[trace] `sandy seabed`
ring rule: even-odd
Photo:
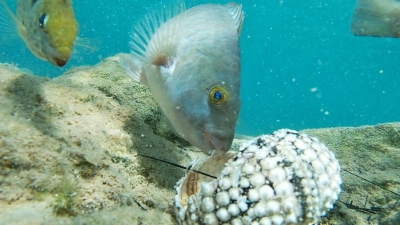
[[[159,127],[161,114],[148,89],[142,85],[136,83],[123,72],[117,56],[104,60],[96,66],[75,68],[54,79],[40,77],[7,64],[0,64],[0,224],[176,224],[173,211],[174,185],[186,173],[182,169],[137,155],[143,154],[185,166],[198,157],[205,157],[202,152]],[[320,224],[400,224],[400,196],[394,193],[400,193],[400,122],[353,128],[338,128],[303,130],[308,134],[317,137],[335,153],[343,169],[372,181],[378,185],[369,183],[342,170],[343,185],[339,203],[321,220]],[[243,140],[235,139],[232,149],[237,150]]]

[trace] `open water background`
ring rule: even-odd
[[[400,121],[400,39],[387,38],[355,37],[350,33],[350,23],[356,1],[342,0],[329,1],[319,0],[238,0],[243,6],[245,17],[241,38],[242,69],[241,86],[242,108],[237,128],[237,133],[255,135],[271,132],[280,128],[296,129],[370,125],[386,122]],[[80,25],[79,37],[98,39],[101,43],[99,51],[89,54],[79,49],[66,67],[59,69],[34,57],[21,41],[8,41],[0,43],[0,62],[17,64],[22,68],[26,68],[41,76],[55,77],[60,75],[70,68],[82,65],[94,65],[104,58],[123,52],[129,52],[129,34],[135,21],[143,16],[147,8],[155,7],[158,1],[117,0],[107,1],[73,0],[76,17]],[[205,3],[224,3],[228,1],[194,0],[189,3],[190,6]],[[10,7],[15,10],[15,1],[6,0]]]

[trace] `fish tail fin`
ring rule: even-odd
[[[166,4],[162,4],[158,7],[154,7],[151,11],[148,11],[143,19],[139,19],[137,24],[134,27],[132,32],[130,45],[131,49],[131,54],[136,55],[140,60],[140,57],[143,61],[146,56],[153,56],[158,53],[160,48],[164,47],[169,44],[168,41],[170,40],[174,40],[174,34],[177,30],[173,28],[169,34],[173,37],[169,37],[163,34],[162,40],[154,40],[153,42],[155,44],[152,49],[148,49],[148,44],[153,36],[153,35],[165,22],[184,11],[186,7],[184,1],[180,0],[175,0],[170,3]],[[169,52],[163,52],[167,54]],[[160,46],[162,42],[162,47]]]
[[[234,19],[236,24],[237,30],[238,35],[240,36],[242,28],[242,26],[244,18],[244,13],[242,10],[242,6],[241,4],[237,4],[232,2],[226,4],[229,8],[230,12],[232,15]]]
[[[400,3],[393,0],[358,0],[358,2],[354,12],[351,24],[351,31],[354,35],[359,36],[371,36],[394,37],[400,37],[400,18],[394,13],[395,9],[400,9]]]
[[[139,60],[137,60],[135,56],[131,54],[120,54],[119,59],[120,57],[120,62],[126,73],[133,79],[138,82],[143,84],[147,86],[147,80],[144,73],[141,68],[141,64]]]
[[[0,0],[0,27],[1,35],[0,33],[1,40],[13,40],[18,39],[18,20],[15,15],[4,0]]]

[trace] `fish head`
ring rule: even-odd
[[[230,149],[234,137],[236,124],[240,109],[240,59],[239,38],[243,16],[240,6],[232,3],[225,5],[207,4],[197,6],[182,12],[180,6],[171,8],[163,5],[159,10],[150,14],[134,28],[135,32],[132,36],[130,57],[121,57],[121,62],[127,73],[135,80],[144,84],[150,88],[153,97],[160,107],[163,113],[167,117],[174,132],[187,141],[207,154],[214,150],[225,153]]]
[[[172,125],[174,126],[175,130],[180,136],[188,141],[193,145],[201,149],[205,154],[209,154],[211,150],[216,150],[225,153],[230,149],[234,137],[236,124],[239,115],[241,104],[239,94],[240,85],[239,68],[235,70],[228,70],[229,74],[211,74],[207,75],[201,74],[197,74],[188,79],[179,79],[184,81],[179,83],[173,91],[172,103],[176,107],[173,107]],[[205,72],[211,72],[210,71],[198,71],[198,73]],[[208,76],[208,80],[203,78]],[[200,79],[197,83],[195,79]],[[175,71],[179,72],[179,68]]]
[[[75,18],[71,1],[59,0],[46,1],[37,2],[36,11],[36,23],[38,27],[36,29],[40,31],[42,35],[42,46],[45,46],[40,50],[44,51],[42,54],[45,58],[47,60],[53,64],[60,67],[66,64],[71,56],[75,39],[78,32],[78,24]]]

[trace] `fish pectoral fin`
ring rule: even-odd
[[[84,38],[76,37],[75,41],[74,42],[74,46],[78,47],[77,48],[78,54],[81,49],[90,54],[100,49],[100,41],[96,39],[90,38]]]
[[[400,23],[400,18],[393,13],[392,12],[395,7],[400,9],[400,4],[394,1],[388,0],[359,0],[353,14],[351,25],[351,31],[354,35],[359,36],[367,36],[390,37],[400,37],[400,27],[395,24]]]
[[[168,79],[168,77],[172,76],[173,73],[175,69],[176,63],[176,59],[174,56],[163,54],[157,54],[152,61],[152,65],[153,65],[158,68],[159,71],[161,75],[164,79]]]
[[[5,1],[4,0],[0,0],[0,5],[1,3],[2,7],[0,7],[0,35],[2,38],[2,40],[7,39],[13,40],[18,39],[18,29],[19,31],[21,24],[20,23]]]
[[[232,2],[228,3],[227,2],[226,6],[229,7],[230,12],[235,21],[235,22],[237,29],[238,36],[240,36],[242,28],[242,26],[244,18],[244,14],[242,10],[242,6],[241,4],[237,4]]]
[[[120,62],[126,73],[135,81],[147,86],[147,80],[145,75],[142,69],[141,63],[140,61],[135,59],[135,57],[131,54],[120,54],[119,59],[120,57]]]

